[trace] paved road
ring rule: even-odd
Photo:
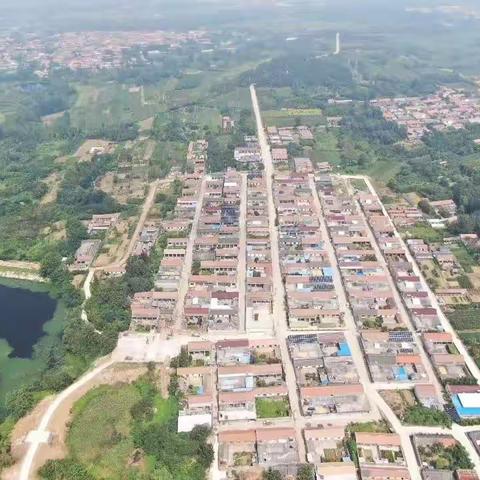
[[[195,213],[192,223],[190,234],[188,239],[185,257],[178,288],[178,294],[176,306],[173,315],[173,319],[176,331],[180,331],[184,326],[184,306],[185,300],[188,290],[189,277],[191,273],[193,258],[193,249],[197,233],[199,219],[201,214],[207,177],[203,177],[200,186]]]
[[[302,417],[298,398],[295,374],[286,343],[288,332],[287,318],[284,298],[285,294],[280,267],[280,260],[278,244],[278,234],[275,224],[276,214],[273,196],[273,163],[262,121],[255,87],[251,85],[250,90],[257,128],[257,134],[264,165],[268,199],[268,208],[270,231],[273,285],[273,317],[275,334],[279,342],[285,371],[285,379],[288,390],[291,410],[295,425],[300,461],[304,462],[306,458],[305,444],[304,444],[300,421]]]
[[[239,329],[242,331],[246,331],[246,254],[247,232],[246,220],[247,214],[247,174],[242,172],[241,177],[242,181],[241,190],[241,197],[239,221],[239,255],[237,281],[239,292]]]
[[[380,199],[369,178],[365,176],[357,175],[350,175],[345,178],[355,178],[364,180],[371,194],[375,196],[381,206],[383,214],[388,218],[393,226],[395,236],[401,243],[408,261],[410,262],[413,268],[415,275],[420,278],[424,290],[428,292],[429,298],[433,307],[437,309],[444,330],[451,333],[457,348],[465,360],[471,372],[478,381],[480,380],[480,370],[457,335],[447,318],[442,311],[435,295],[428,285],[416,261],[411,254],[406,244],[396,228],[393,222]],[[476,431],[480,430],[480,426],[462,426],[454,423],[451,430],[438,427],[410,426],[401,425],[397,420],[395,427],[397,431],[403,438],[407,439],[409,435],[427,433],[431,433],[436,434],[441,433],[453,435],[455,439],[465,447],[474,465],[476,471],[480,476],[480,458],[466,434],[472,431]]]

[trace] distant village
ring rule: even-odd
[[[408,142],[413,143],[420,141],[424,134],[432,130],[442,131],[449,128],[460,129],[471,123],[480,123],[480,98],[476,96],[470,96],[461,90],[442,86],[436,93],[423,97],[405,97],[387,98],[372,100],[371,104],[378,107],[382,110],[385,119],[403,126],[407,129]]]
[[[210,43],[205,31],[190,31],[185,33],[161,31],[151,32],[69,32],[43,37],[32,34],[20,39],[13,35],[0,36],[0,71],[14,71],[23,64],[35,64],[39,76],[47,75],[51,68],[65,68],[73,70],[99,70],[117,68],[123,66],[128,59],[124,55],[131,47],[142,47],[148,49],[150,56],[161,52],[157,50],[159,47],[176,48],[187,42]]]

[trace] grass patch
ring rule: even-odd
[[[315,134],[315,143],[311,153],[312,161],[316,164],[323,162],[329,162],[332,166],[337,166],[341,164],[340,152],[338,146],[337,136],[333,132],[322,131]]]
[[[74,417],[67,439],[69,454],[65,459],[48,461],[40,470],[40,477],[46,480],[81,478],[87,480],[129,480],[140,478],[155,478],[169,480],[204,480],[214,456],[213,447],[207,442],[211,431],[205,426],[196,427],[189,433],[177,433],[177,421],[179,405],[182,400],[173,380],[170,385],[169,390],[171,397],[163,400],[157,387],[159,382],[155,369],[149,367],[147,373],[131,384],[122,383],[97,387],[75,403],[73,410]]]
[[[255,402],[256,406],[257,418],[273,418],[284,417],[289,416],[290,411],[289,406],[288,398],[286,397],[281,399],[257,398]]]
[[[366,183],[363,179],[351,179],[350,182],[353,187],[360,192],[369,192],[369,190]]]
[[[462,267],[466,273],[473,273],[473,267],[479,265],[475,258],[468,250],[463,244],[459,244],[452,248],[452,252],[455,256]]]
[[[73,411],[74,417],[68,436],[68,444],[72,457],[84,464],[88,465],[91,472],[96,478],[116,478],[121,479],[126,477],[126,469],[129,457],[133,449],[133,440],[130,435],[131,417],[130,410],[134,404],[140,400],[141,396],[135,385],[119,384],[112,386],[101,386],[89,392],[75,404]]]
[[[378,160],[369,165],[365,173],[373,179],[377,181],[382,184],[386,184],[392,179],[400,172],[401,166],[400,164],[387,160]]]
[[[158,397],[154,404],[155,413],[154,414],[154,421],[161,424],[167,424],[178,416],[178,403],[174,398],[170,397],[166,399]]]
[[[423,239],[427,244],[442,242],[444,236],[442,231],[433,228],[429,225],[424,223],[417,223],[414,227],[409,227],[406,229],[402,229],[402,234],[408,238]]]
[[[359,432],[380,433],[389,433],[390,430],[387,424],[383,421],[375,422],[373,421],[368,422],[356,422],[350,423],[347,427],[348,432]]]

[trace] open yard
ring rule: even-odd
[[[381,395],[389,406],[390,406],[395,414],[400,418],[404,416],[408,409],[410,407],[416,404],[416,400],[414,395],[411,390],[385,390],[380,392]]]
[[[418,223],[415,225],[407,228],[401,229],[402,235],[406,238],[423,239],[427,244],[442,242],[444,235],[442,231],[432,228],[429,224],[425,223]]]
[[[258,418],[273,418],[284,417],[289,416],[290,411],[288,399],[287,397],[281,399],[259,398],[256,399],[256,410]]]

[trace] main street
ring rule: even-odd
[[[344,319],[347,329],[345,336],[350,347],[352,356],[359,375],[359,380],[363,387],[369,401],[371,410],[376,418],[383,417],[392,425],[400,436],[405,459],[411,475],[412,480],[420,480],[421,476],[413,447],[410,441],[410,436],[399,431],[400,422],[392,410],[386,403],[378,392],[371,380],[360,345],[356,326],[347,298],[345,289],[338,266],[338,262],[334,248],[326,225],[320,200],[318,194],[313,176],[309,176],[309,182],[321,228],[322,238],[329,257],[330,264],[334,272],[334,285],[338,300],[340,309],[344,314]]]
[[[295,425],[300,461],[304,462],[306,458],[305,445],[303,439],[303,434],[300,423],[301,415],[294,369],[289,354],[287,346],[288,329],[284,287],[280,267],[280,258],[278,244],[278,232],[275,226],[276,220],[276,213],[273,195],[273,163],[269,145],[265,134],[255,87],[251,84],[250,89],[252,104],[257,126],[257,134],[263,160],[267,190],[272,265],[273,287],[273,315],[275,335],[279,342],[284,366],[286,383],[289,391],[290,406]]]

